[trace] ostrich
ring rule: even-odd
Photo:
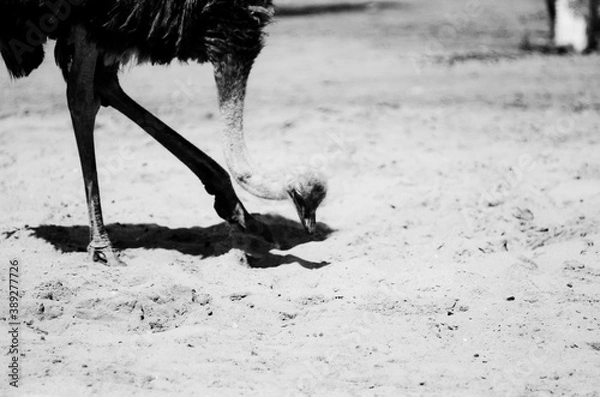
[[[586,52],[592,50],[596,47],[595,31],[598,18],[598,0],[546,0],[547,7],[549,16],[551,37],[555,46],[560,47],[569,47],[579,53]]]
[[[83,176],[90,224],[90,242],[87,248],[93,260],[109,265],[123,265],[113,249],[103,221],[97,175],[93,135],[95,119],[100,108],[111,106],[133,121],[172,153],[200,178],[207,192],[215,197],[214,207],[218,215],[241,232],[257,235],[269,242],[273,241],[268,228],[249,214],[234,192],[229,175],[215,161],[134,101],[121,88],[118,77],[120,66],[135,57],[139,63],[167,64],[174,60],[212,63],[217,87],[224,139],[224,151],[227,165],[235,180],[249,192],[261,198],[279,200],[290,199],[295,206],[304,227],[309,234],[315,230],[315,211],[326,195],[326,184],[316,172],[304,172],[286,180],[263,174],[252,165],[243,136],[243,113],[247,80],[254,61],[262,48],[263,30],[273,15],[271,0],[3,0],[0,4],[0,52],[12,78],[26,77],[41,64],[44,56],[44,44],[49,39],[55,40],[55,59],[67,84],[67,101],[75,134]]]

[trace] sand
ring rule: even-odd
[[[433,0],[401,2],[400,7],[283,18],[270,26],[266,47],[256,63],[249,86],[246,117],[247,139],[255,160],[267,169],[281,170],[308,163],[319,167],[329,177],[329,196],[318,213],[319,229],[314,239],[303,234],[291,203],[260,200],[237,188],[242,202],[275,230],[282,247],[252,267],[230,241],[228,228],[212,209],[212,201],[194,175],[142,131],[114,110],[103,109],[98,117],[96,139],[104,215],[114,242],[128,267],[110,268],[90,261],[87,254],[87,213],[77,153],[64,96],[65,86],[50,54],[29,79],[12,81],[0,71],[0,290],[7,296],[10,259],[19,261],[20,388],[9,387],[6,374],[0,384],[1,396],[600,396],[600,165],[598,55],[560,56],[519,51],[524,36],[542,42],[547,28],[543,1],[470,2]],[[222,164],[216,94],[211,67],[188,64],[168,67],[134,66],[124,68],[123,86],[134,98]],[[9,298],[2,299],[0,318],[8,319]],[[7,374],[10,355],[2,355],[1,364]],[[8,324],[0,341],[6,352]]]

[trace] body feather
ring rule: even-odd
[[[42,62],[44,55],[43,45],[48,38],[58,40],[68,37],[72,26],[83,25],[90,38],[105,55],[105,59],[123,63],[134,55],[140,60],[164,65],[176,59],[181,61],[216,62],[226,55],[231,54],[251,62],[262,48],[263,29],[272,16],[272,0],[0,0],[0,52],[11,75],[15,77],[26,76]]]

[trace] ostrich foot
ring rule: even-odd
[[[268,254],[270,250],[274,248],[273,243],[267,242],[263,238],[237,230],[233,230],[231,234],[231,239],[233,248],[241,250],[249,257],[260,258]]]
[[[91,242],[88,246],[87,250],[91,257],[94,262],[99,262],[107,266],[114,267],[123,267],[128,265],[120,259],[110,244],[97,245]]]
[[[268,226],[265,224],[259,221],[255,218],[248,214],[246,217],[245,226],[246,231],[252,235],[256,236],[260,236],[265,242],[275,245],[275,241],[273,236]]]
[[[263,223],[257,220],[249,214],[245,214],[245,221],[243,226],[238,223],[234,224],[231,232],[231,236],[233,248],[239,249],[246,253],[248,256],[260,258],[267,254],[272,249],[278,247],[269,228]]]

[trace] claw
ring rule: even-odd
[[[128,265],[120,259],[112,247],[113,246],[107,245],[99,247],[91,244],[88,246],[88,250],[94,262],[99,262],[107,266],[114,267],[123,267]]]
[[[261,222],[255,219],[255,218],[248,214],[246,221],[246,231],[254,235],[259,236],[267,242],[276,245],[275,240],[268,226]]]
[[[250,234],[261,238],[265,241],[276,246],[275,240],[268,226],[254,218],[243,206],[241,203],[238,203],[233,211],[233,215],[228,220],[230,224],[240,233]]]
[[[268,226],[254,218],[249,213],[245,213],[243,225],[239,223],[234,223],[231,235],[233,247],[241,250],[247,255],[251,257],[258,258],[262,257],[267,254],[270,250],[278,246]]]

